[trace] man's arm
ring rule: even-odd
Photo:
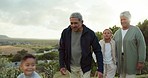
[[[65,48],[64,35],[64,31],[63,31],[60,39],[59,46],[59,59],[60,67],[60,71],[62,75],[66,75],[66,71],[64,59],[66,58],[64,58],[65,56]]]
[[[59,44],[59,50],[58,48],[59,52],[59,58],[60,68],[61,68],[65,67],[64,58],[65,60],[64,56],[65,58],[65,49],[64,36],[63,31],[62,33]]]
[[[103,58],[102,54],[101,47],[97,38],[95,34],[94,35],[92,45],[93,50],[96,56],[97,63],[98,67],[98,71],[101,73],[103,73]]]

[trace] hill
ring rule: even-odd
[[[0,35],[0,38],[10,38],[8,36],[4,35]]]
[[[27,39],[23,38],[25,39],[21,38],[0,38],[0,45],[14,45],[12,46],[17,45],[25,45],[30,46],[28,45],[33,46],[50,46],[48,45],[52,46],[57,45],[59,41],[60,40],[55,40],[41,39]]]
[[[13,55],[17,53],[17,51],[21,51],[23,49],[27,50],[29,54],[30,53],[35,53],[35,51],[29,48],[27,48],[19,47],[11,46],[7,45],[9,46],[0,46],[0,54],[3,55],[8,55],[13,54]]]

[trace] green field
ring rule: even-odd
[[[61,75],[60,71],[59,73],[58,71],[54,76],[54,78],[69,78],[69,74],[67,72],[67,75]],[[146,75],[137,75],[136,78],[148,78],[148,74]],[[98,78],[96,77],[90,77],[93,78]],[[117,78],[119,77],[114,77]]]
[[[0,44],[3,45],[3,44],[6,45],[20,45],[18,44],[23,45],[29,45],[27,44],[32,45],[41,45],[39,46],[45,45],[43,46],[52,45],[58,44],[58,42],[59,40],[43,39],[32,39],[18,38],[3,38],[5,39],[1,38],[3,39],[0,38]]]

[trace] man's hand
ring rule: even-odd
[[[60,69],[60,71],[62,75],[66,75],[66,67],[65,69],[64,67]]]
[[[137,66],[137,70],[139,70],[143,69],[144,65],[144,63],[142,62],[138,62]]]
[[[98,71],[98,78],[103,78],[103,74],[102,73]]]

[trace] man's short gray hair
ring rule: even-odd
[[[70,18],[77,18],[81,21],[83,21],[82,16],[79,12],[75,12],[71,14]]]
[[[125,11],[121,13],[120,16],[120,17],[124,16],[124,17],[128,18],[129,21],[131,19],[131,15],[129,11]]]

